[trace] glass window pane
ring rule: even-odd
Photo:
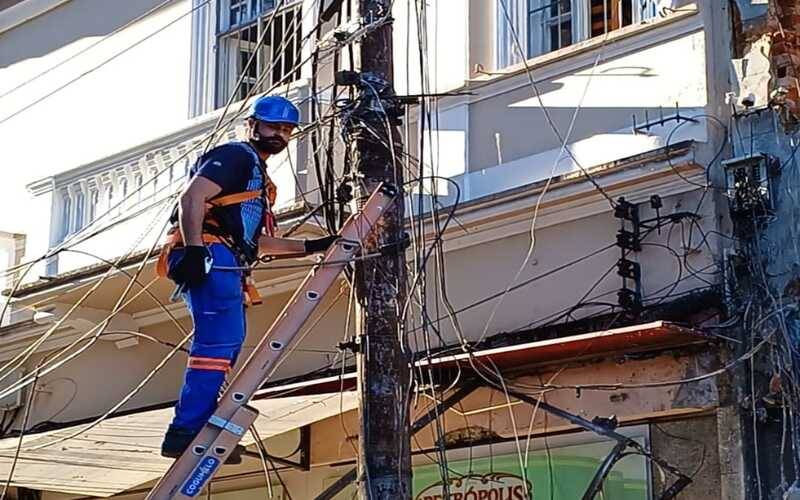
[[[515,453],[462,460],[448,459],[449,492],[452,497],[471,498],[467,493],[471,491],[476,498],[508,499],[527,498],[562,500],[574,500],[582,497],[599,467],[615,445],[614,441],[605,440],[575,445],[553,447],[543,450],[530,451],[524,459],[525,467],[521,466],[519,456]],[[630,455],[617,462],[611,470],[603,484],[602,494],[598,498],[618,500],[648,500],[651,496],[648,474],[648,464],[644,456]],[[444,487],[441,468],[436,464],[418,465],[413,468],[413,498],[444,498]],[[645,438],[634,438],[640,445],[645,446]]]
[[[621,26],[627,26],[632,24],[633,20],[633,4],[634,0],[623,0],[621,7]]]

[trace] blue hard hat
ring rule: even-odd
[[[288,123],[298,127],[299,123],[299,110],[292,102],[285,98],[280,96],[262,96],[255,100],[251,107],[251,111],[249,116],[258,120],[270,123]]]

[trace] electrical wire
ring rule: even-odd
[[[16,384],[14,388],[9,388],[9,390],[18,390],[25,386],[23,385]],[[105,416],[98,420],[95,424],[98,423],[109,414],[116,410],[112,408],[112,410],[105,415]],[[142,264],[140,267],[139,271],[140,273],[144,266],[144,264],[147,260],[147,258],[146,258],[142,260]],[[76,343],[81,341],[85,336],[85,335],[80,338],[79,337],[78,341],[72,343],[67,349],[73,345],[76,345]],[[92,344],[90,343],[83,347],[80,351],[77,352],[81,352],[87,348]],[[78,301],[73,307],[71,310],[75,310],[73,309],[78,306],[82,301]],[[99,284],[103,282],[103,280],[100,280],[93,289],[97,289],[95,288],[100,285]],[[66,316],[62,318],[61,318],[57,324],[60,324],[65,318],[66,320]],[[119,405],[124,404],[127,398],[123,398],[123,402]],[[125,294],[127,294],[127,290],[121,298],[120,301],[124,298]],[[75,355],[68,357],[64,362],[70,359]],[[36,370],[36,376],[38,376],[40,370]],[[45,370],[41,373],[48,373],[49,371],[50,370]],[[131,281],[128,286],[129,287],[135,280],[131,280]],[[149,379],[146,377],[144,382],[142,383],[146,383]],[[188,339],[188,335],[184,338],[184,342]],[[136,389],[132,392],[130,396],[136,392]],[[154,374],[158,367],[152,373],[151,371],[151,375]],[[57,367],[64,363],[62,362],[63,363],[59,363],[56,367]],[[88,428],[84,428],[83,431],[88,430]],[[115,312],[117,311],[112,311],[112,316]],[[55,328],[55,327],[51,329],[52,330],[56,329]],[[177,347],[179,348],[182,344],[181,344]],[[111,271],[112,267],[108,270]],[[109,272],[105,275],[108,276]],[[62,350],[63,353],[66,350]],[[169,360],[169,357],[165,358]],[[140,384],[140,388],[142,385],[144,384]],[[167,361],[163,361],[164,363]],[[43,339],[39,339],[42,340],[43,342]],[[174,351],[173,353],[170,354],[174,354]],[[119,306],[119,301],[118,304]]]
[[[76,245],[86,240],[84,239],[75,240],[89,228],[107,215],[120,208],[129,199],[138,194],[146,187],[157,179],[159,175],[178,163],[200,146],[210,141],[214,141],[218,130],[211,130],[205,137],[197,141],[176,159],[157,172],[149,179],[144,182],[130,193],[128,197],[124,198],[95,219],[88,225],[50,250],[44,255],[30,262],[37,263],[55,255],[63,248]],[[275,60],[261,74],[241,104],[239,108],[229,120],[222,125],[222,132],[226,131],[244,111],[247,100],[261,84],[266,76],[273,68]],[[332,46],[333,50],[338,50],[340,46],[346,46],[356,39],[354,35]],[[304,59],[298,61],[290,73],[299,68],[314,56],[313,53]],[[375,29],[374,24],[363,28],[361,36],[365,35]],[[309,40],[311,35],[319,28],[319,22],[317,27],[304,38],[304,43]],[[265,93],[269,93],[279,85],[275,83]],[[375,22],[379,27],[383,21]],[[297,137],[296,133],[293,137]]]
[[[552,120],[543,102],[526,62],[526,70],[535,93],[548,122],[561,144],[559,152],[554,161],[546,182],[538,196],[534,208],[529,232],[530,243],[524,258],[513,277],[506,285],[506,291],[515,284],[533,256],[536,245],[536,234],[535,229],[541,204],[555,176],[555,172],[564,152],[568,152],[573,161],[586,175],[609,202],[612,208],[616,206],[614,202],[579,163],[569,150],[568,145],[571,136],[578,116],[581,110],[597,67],[604,53],[608,36],[606,32],[600,47],[578,103],[575,108],[566,135],[562,137]],[[485,338],[497,311],[502,304],[506,294],[502,294],[498,301],[494,303],[479,339],[480,342]],[[514,27],[509,16],[504,0],[500,0],[500,4],[504,12],[505,17],[513,36],[522,60],[526,59]]]
[[[179,344],[144,378],[140,384],[117,404],[104,414],[93,422],[84,426],[80,429],[69,435],[59,439],[56,443],[51,442],[41,446],[50,446],[59,442],[62,442],[75,437],[83,433],[97,425],[123,405],[141,389],[174,354],[188,339],[188,334],[180,344]],[[303,334],[298,342],[302,341],[305,334]],[[281,365],[277,364],[275,370]],[[323,314],[318,321],[324,317]],[[309,328],[306,333],[311,332]]]
[[[28,395],[23,418],[21,425],[21,429],[19,434],[17,443],[7,479],[0,494],[0,500],[5,500],[9,488],[11,484],[16,467],[17,462],[18,462],[27,425],[36,392],[35,390],[38,379],[38,376],[34,378],[32,387]],[[45,356],[42,361],[47,360]]]
[[[73,60],[100,44],[108,40],[112,37],[146,18],[168,4],[173,0],[165,0],[142,14],[129,21],[123,25],[116,28],[111,32],[84,48],[55,64],[20,83],[8,90],[0,94],[0,99],[26,86],[54,70]]]
[[[1,125],[47,99],[52,96],[100,68],[106,64],[114,60],[180,21],[202,7],[209,3],[209,0],[204,1],[192,7],[189,11],[184,13],[164,26],[154,31],[118,52],[103,61],[97,65],[75,77],[35,100],[25,105],[21,108],[0,120]]]
[[[560,266],[554,270],[549,271],[543,275],[540,275],[520,284],[512,284],[515,286],[507,286],[505,290],[498,295],[491,296],[482,300],[481,302],[471,304],[467,307],[456,311],[449,303],[449,299],[446,299],[447,288],[446,285],[444,266],[445,263],[443,246],[443,235],[451,218],[453,218],[459,202],[460,194],[456,197],[456,202],[448,215],[445,223],[440,226],[438,225],[439,219],[438,213],[436,208],[437,206],[436,194],[434,190],[433,198],[435,202],[431,204],[433,208],[430,212],[431,216],[431,223],[435,229],[434,233],[435,237],[434,242],[428,246],[426,245],[424,235],[425,222],[422,209],[418,210],[416,225],[421,236],[415,241],[415,255],[419,255],[419,258],[414,267],[414,273],[411,279],[411,285],[410,289],[418,292],[417,300],[419,301],[418,304],[422,309],[423,312],[421,321],[423,326],[421,328],[425,333],[424,341],[426,350],[426,355],[430,356],[431,352],[431,345],[430,338],[428,338],[428,327],[431,331],[438,332],[438,328],[434,328],[434,324],[445,317],[449,317],[453,321],[454,327],[462,339],[465,339],[458,324],[457,314],[471,308],[491,300],[504,297],[508,293],[518,289],[546,276],[565,268],[592,257],[614,246],[614,244],[610,245],[581,258],[577,261],[567,265],[564,267]],[[441,278],[441,285],[439,292],[445,298],[444,302],[448,308],[448,314],[445,316],[440,315],[435,319],[431,319],[428,314],[426,309],[427,305],[425,300],[426,294],[424,290],[426,280],[424,279],[425,267],[427,264],[429,258],[432,254],[436,255],[436,263],[439,267],[436,274],[437,280]],[[486,376],[497,377],[499,381],[504,387],[505,381],[501,373],[496,368],[481,366],[479,370],[475,370]],[[442,469],[444,478],[447,474],[446,461],[446,449],[440,450],[439,460],[443,462],[443,468]],[[415,181],[421,183],[423,178],[423,169],[424,162],[421,158],[417,164],[420,169],[419,173]],[[410,300],[403,303],[403,313],[400,317],[405,318],[410,308]],[[565,149],[572,157],[572,154],[566,146],[566,144],[569,138],[569,132],[564,140],[562,140],[562,153]],[[259,452],[264,451],[262,458],[262,465],[264,465],[266,475],[266,466],[264,462],[265,451],[262,449],[262,444],[258,438]],[[427,381],[434,387],[433,373],[430,372],[424,375],[427,377]],[[418,15],[421,15],[424,19],[424,5],[417,3]],[[610,198],[600,187],[596,185],[599,190],[610,202],[613,206],[614,202]],[[672,251],[680,262],[680,256],[672,249],[667,245],[661,245]],[[515,432],[515,441],[519,448],[519,438],[516,434],[516,426],[514,426]],[[411,156],[407,154],[401,154],[400,156],[408,160]],[[389,147],[390,151],[394,154],[395,149],[392,143]],[[439,180],[438,176],[436,176],[434,170],[434,176],[428,176],[432,179]],[[342,356],[342,368],[343,370],[346,357]],[[440,426],[439,416],[437,416],[435,425]],[[219,127],[223,120],[220,118],[215,128]],[[535,225],[536,215],[535,217],[536,211],[534,213],[534,225],[533,223],[531,233],[533,233],[533,226]],[[590,181],[594,182],[593,178],[585,172]],[[484,337],[488,329],[489,325],[488,322],[484,332]],[[581,107],[579,106],[573,118],[573,124],[579,108]],[[542,110],[547,114],[546,109],[542,103]],[[374,88],[370,87],[375,94],[377,97],[377,92]],[[389,133],[388,138],[393,141],[393,137]],[[450,179],[446,179],[454,184],[458,189],[458,186]],[[416,221],[412,210],[412,221]],[[548,181],[548,185],[553,176],[551,171],[551,175]],[[414,331],[413,328],[412,330],[408,330],[404,333],[410,333]],[[433,389],[434,400],[436,400],[436,393]],[[521,461],[521,452],[518,448],[518,453]],[[598,54],[598,58],[595,63],[596,65],[600,58],[600,54]],[[428,132],[431,133],[432,127],[428,127]],[[544,194],[544,190],[540,195],[539,201]],[[679,278],[676,283],[680,281],[682,277],[679,273]],[[345,335],[347,335],[347,324],[345,327]],[[529,78],[533,79],[529,69]],[[320,149],[315,147],[313,151],[319,151]],[[324,188],[330,190],[330,184]],[[270,269],[277,269],[281,267],[270,267]],[[312,54],[320,55],[315,50]],[[386,115],[385,110],[382,109],[384,117]],[[327,197],[330,198],[330,192],[328,190]],[[431,122],[429,114],[428,123],[429,125]],[[541,100],[537,89],[537,97]],[[553,127],[555,132],[558,134],[558,130]],[[505,395],[508,399],[508,393],[506,390]],[[418,27],[421,24],[418,18]],[[532,253],[533,243],[532,244],[530,253]],[[329,147],[330,142],[324,147]],[[532,80],[532,84],[535,88],[535,84]],[[421,147],[419,147],[421,151],[425,150]],[[398,158],[394,158],[396,164]],[[326,177],[326,182],[329,184],[329,181]],[[412,293],[409,293],[409,298],[411,297]],[[299,267],[309,267],[307,266],[296,266]],[[577,165],[577,160],[573,157],[576,163]],[[539,205],[537,201],[537,211]],[[570,126],[570,131],[571,133],[572,126]],[[517,43],[519,46],[519,42],[517,39]],[[377,102],[381,102],[379,98]],[[551,487],[551,495],[553,490]],[[671,295],[671,292],[666,295]],[[424,144],[422,141],[420,145]],[[321,144],[320,148],[324,146]],[[532,235],[532,242],[534,240]],[[287,356],[284,360],[289,358]],[[422,62],[425,59],[421,59]],[[311,330],[309,329],[306,333]]]
[[[502,9],[504,17],[514,42],[514,47],[519,54],[531,87],[538,101],[543,114],[549,127],[553,132],[559,143],[562,144],[562,150],[566,151],[575,164],[581,171],[584,176],[592,183],[595,188],[609,203],[614,208],[615,202],[605,191],[588,171],[574,155],[570,149],[566,146],[567,142],[558,129],[553,120],[543,100],[531,68],[528,64],[526,54],[520,42],[519,37],[513,22],[510,17],[506,3],[506,0],[500,0],[499,3]],[[605,32],[603,45],[604,47],[609,34]]]

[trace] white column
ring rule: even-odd
[[[205,0],[192,0],[192,5],[195,9],[192,14],[190,76],[189,114],[190,118],[201,115],[214,109],[215,88],[216,46],[216,11],[218,2],[209,2]]]
[[[62,238],[72,233],[77,229],[76,224],[77,202],[77,194],[78,188],[74,183],[65,188],[64,192],[65,196],[65,201],[62,206],[63,206],[64,212],[61,220],[63,225]]]

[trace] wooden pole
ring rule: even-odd
[[[355,280],[358,303],[356,325],[358,334],[357,347],[358,388],[360,400],[360,456],[358,472],[360,498],[372,500],[398,500],[411,499],[411,477],[409,418],[409,358],[401,343],[405,332],[399,318],[406,298],[406,273],[403,247],[394,246],[394,251],[384,256],[359,262],[356,266]],[[363,249],[364,254],[374,253],[383,246],[395,244],[403,238],[404,230],[403,172],[400,157],[402,145],[397,125],[399,112],[393,88],[392,25],[389,21],[365,36],[360,48],[361,74],[358,87],[359,105],[356,111],[362,129],[355,134],[353,158],[361,189],[368,193],[383,181],[398,187],[400,193],[379,222]],[[366,25],[388,18],[391,0],[360,0],[360,14]]]

